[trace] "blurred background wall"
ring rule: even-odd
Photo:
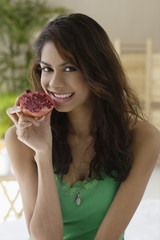
[[[68,8],[72,12],[78,12],[86,14],[92,17],[100,23],[105,29],[113,42],[117,38],[121,38],[122,42],[131,43],[143,43],[148,38],[152,38],[154,44],[160,44],[160,0],[78,0],[47,0],[51,5],[58,6],[62,6]]]

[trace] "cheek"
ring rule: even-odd
[[[47,86],[47,82],[48,82],[46,78],[44,78],[43,74],[41,77],[41,85],[44,90],[45,90],[46,86]]]
[[[41,86],[45,93],[48,94],[47,89],[47,82],[42,79],[41,80]]]
[[[72,80],[71,78],[69,82],[73,89],[74,88],[76,90],[80,90],[81,92],[82,89],[85,90],[88,88],[88,85],[86,81],[83,76],[79,75],[81,76],[77,75],[79,76],[74,76],[74,77]]]
[[[85,94],[86,93],[90,91],[88,83],[84,80],[82,82],[81,80],[77,86],[80,90],[81,89],[82,92],[83,90]]]
[[[81,97],[85,99],[89,97],[91,92],[91,91],[87,83],[85,82],[82,83],[81,81],[81,84],[80,84],[76,86],[77,88],[77,90],[81,96]]]

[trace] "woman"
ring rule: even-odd
[[[76,240],[114,240],[125,239],[123,234],[141,199],[148,181],[156,163],[160,150],[160,135],[159,131],[143,119],[139,103],[133,92],[129,87],[117,55],[107,35],[100,25],[92,19],[82,14],[72,14],[68,16],[62,16],[49,23],[35,42],[36,60],[32,70],[32,76],[36,90],[42,90],[49,94],[55,102],[55,109],[49,114],[40,120],[25,116],[21,111],[18,99],[13,108],[8,109],[7,113],[16,125],[8,130],[5,138],[8,151],[20,187],[27,225],[32,240],[51,240],[55,239]]]

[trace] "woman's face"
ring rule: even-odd
[[[53,42],[47,42],[44,46],[42,50],[41,59],[40,65],[42,70],[41,79],[41,84],[45,92],[50,95],[55,102],[55,107],[57,111],[64,112],[68,112],[86,105],[89,99],[90,93],[89,87],[80,70],[72,64],[64,60],[59,53],[56,48]]]

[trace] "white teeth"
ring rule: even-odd
[[[62,95],[58,94],[54,94],[55,97],[60,98],[66,98],[71,96],[73,94],[71,93],[67,94],[60,94]]]

